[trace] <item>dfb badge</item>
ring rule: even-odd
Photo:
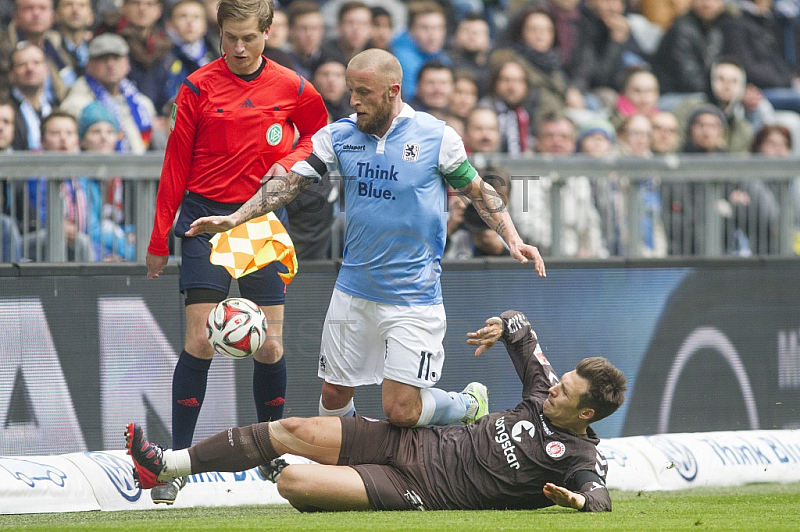
[[[403,150],[403,160],[406,161],[416,162],[418,160],[420,148],[420,145],[415,143],[406,143]]]

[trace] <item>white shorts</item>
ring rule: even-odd
[[[439,380],[444,360],[443,340],[446,330],[445,310],[442,304],[421,306],[402,306],[375,302],[352,296],[334,288],[323,329],[320,353],[318,375],[328,383],[352,387],[371,384],[381,384],[384,378],[421,388],[430,388]]]

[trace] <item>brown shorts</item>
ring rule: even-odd
[[[372,421],[357,415],[353,417],[342,418],[342,443],[339,465],[349,465],[358,472],[365,484],[371,505],[376,510],[434,510],[428,487],[417,430],[401,428],[392,425],[387,421]]]

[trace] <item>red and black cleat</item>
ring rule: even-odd
[[[156,486],[164,484],[164,482],[158,481],[158,476],[164,468],[163,457],[163,450],[159,445],[149,442],[144,436],[142,429],[138,424],[130,423],[127,427],[125,434],[126,440],[126,447],[134,462],[133,475],[137,485],[144,489],[150,489]]]

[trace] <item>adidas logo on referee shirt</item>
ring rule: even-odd
[[[255,108],[255,106],[251,100],[249,99],[251,98],[247,98],[247,100],[239,106],[242,108]]]

